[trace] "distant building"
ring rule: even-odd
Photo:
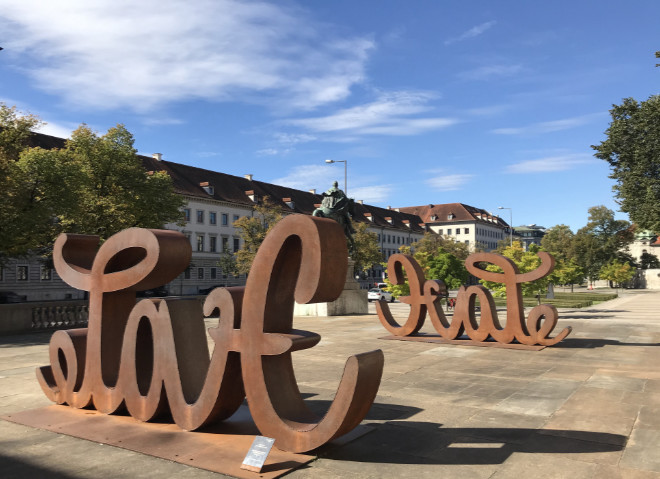
[[[432,232],[449,237],[458,242],[463,242],[473,249],[478,246],[487,252],[496,249],[499,241],[506,238],[509,234],[509,225],[500,217],[482,209],[460,203],[449,203],[436,205],[432,204],[420,206],[398,208],[402,212],[418,215]]]
[[[187,204],[184,208],[185,225],[167,224],[165,228],[180,231],[188,237],[193,251],[190,267],[165,287],[171,295],[196,294],[201,290],[218,285],[240,285],[245,283],[245,276],[235,277],[223,271],[218,263],[223,251],[236,252],[242,247],[242,241],[232,223],[241,217],[253,215],[253,206],[267,197],[286,211],[292,213],[311,214],[324,198],[314,190],[304,191],[255,180],[251,174],[240,177],[163,160],[161,154],[155,153],[152,157],[140,156],[146,171],[165,171],[172,177],[175,191],[186,199]],[[83,292],[68,287],[51,267],[35,260],[17,259],[9,262],[0,271],[0,290],[13,292],[27,296],[28,300],[45,300],[78,299],[84,296]],[[403,245],[410,245],[420,239],[428,229],[419,217],[413,214],[364,204],[359,200],[355,205],[354,221],[367,223],[370,231],[377,235],[384,262]],[[44,148],[61,148],[66,143],[64,139],[36,133],[33,138],[32,145]],[[365,285],[383,280],[384,268],[379,263],[363,276]]]
[[[535,224],[527,225],[514,227],[514,240],[520,241],[523,248],[526,252],[531,244],[541,245],[541,241],[546,232],[546,228]]]

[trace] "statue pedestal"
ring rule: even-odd
[[[354,276],[354,261],[349,257],[346,281],[342,292],[338,299],[332,302],[308,304],[301,304],[295,303],[294,312],[294,316],[338,316],[364,314],[368,314],[368,308],[367,291],[360,289],[359,285]]]

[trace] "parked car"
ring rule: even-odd
[[[199,294],[204,295],[208,295],[213,289],[218,288],[225,287],[225,285],[223,284],[218,284],[220,285],[215,285],[207,288],[199,289]]]
[[[136,295],[138,297],[164,297],[169,295],[169,294],[168,290],[164,287],[158,287],[151,289],[137,292]]]
[[[0,291],[0,304],[17,303],[24,302],[27,300],[27,296],[23,295],[19,295],[13,292],[9,291]]]
[[[373,288],[368,291],[368,301],[370,302],[375,300],[377,301],[382,299],[389,302],[394,302],[394,298],[391,293],[379,288]]]

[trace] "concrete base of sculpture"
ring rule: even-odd
[[[343,291],[337,300],[331,302],[307,304],[300,304],[296,303],[294,309],[294,316],[338,316],[349,315],[368,314],[368,308],[367,291],[360,289],[359,283],[355,280],[354,271],[354,261],[349,258],[346,280]]]

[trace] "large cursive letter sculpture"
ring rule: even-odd
[[[401,302],[409,304],[411,308],[407,321],[402,326],[394,319],[386,302],[381,300],[376,305],[379,318],[384,327],[396,337],[413,337],[422,328],[428,311],[433,326],[443,340],[455,340],[466,334],[472,341],[483,343],[490,337],[500,344],[509,344],[514,341],[527,346],[539,345],[544,346],[554,345],[566,337],[572,330],[568,326],[553,338],[549,337],[557,323],[558,313],[554,306],[544,303],[533,308],[525,322],[522,298],[521,283],[533,281],[548,276],[554,267],[554,258],[546,252],[538,252],[543,263],[535,270],[521,274],[511,259],[492,253],[475,253],[466,258],[466,267],[470,273],[481,279],[506,284],[507,299],[506,326],[502,326],[498,318],[494,301],[489,291],[480,285],[459,288],[453,319],[450,324],[444,314],[437,294],[440,286],[434,281],[426,281],[422,269],[411,255],[393,254],[388,261],[388,273],[393,284],[401,284],[405,281],[404,270],[407,274],[411,295],[399,298]],[[477,265],[484,262],[493,263],[501,269],[502,273],[492,272],[481,269]],[[478,323],[475,315],[476,297],[481,305],[481,317]]]
[[[350,431],[362,421],[374,401],[380,383],[384,359],[380,349],[349,357],[335,398],[324,418],[317,417],[305,404],[298,389],[290,353],[317,345],[321,336],[312,332],[292,329],[294,299],[300,303],[332,301],[341,294],[347,271],[347,247],[342,229],[334,220],[292,214],[280,222],[267,236],[257,254],[245,287],[217,288],[210,293],[202,306],[197,299],[164,300],[146,299],[135,304],[135,292],[169,283],[190,264],[191,250],[188,240],[179,232],[130,228],[110,237],[97,251],[98,237],[64,234],[55,242],[54,261],[59,275],[69,284],[90,293],[88,328],[54,332],[50,344],[50,365],[38,368],[37,375],[44,393],[55,403],[81,408],[92,406],[109,415],[124,405],[130,414],[141,421],[150,421],[168,410],[179,427],[191,431],[211,422],[231,417],[246,397],[253,419],[261,434],[274,438],[277,448],[293,452],[306,452]],[[203,318],[219,312],[218,325],[208,330],[215,344],[210,358]]]

